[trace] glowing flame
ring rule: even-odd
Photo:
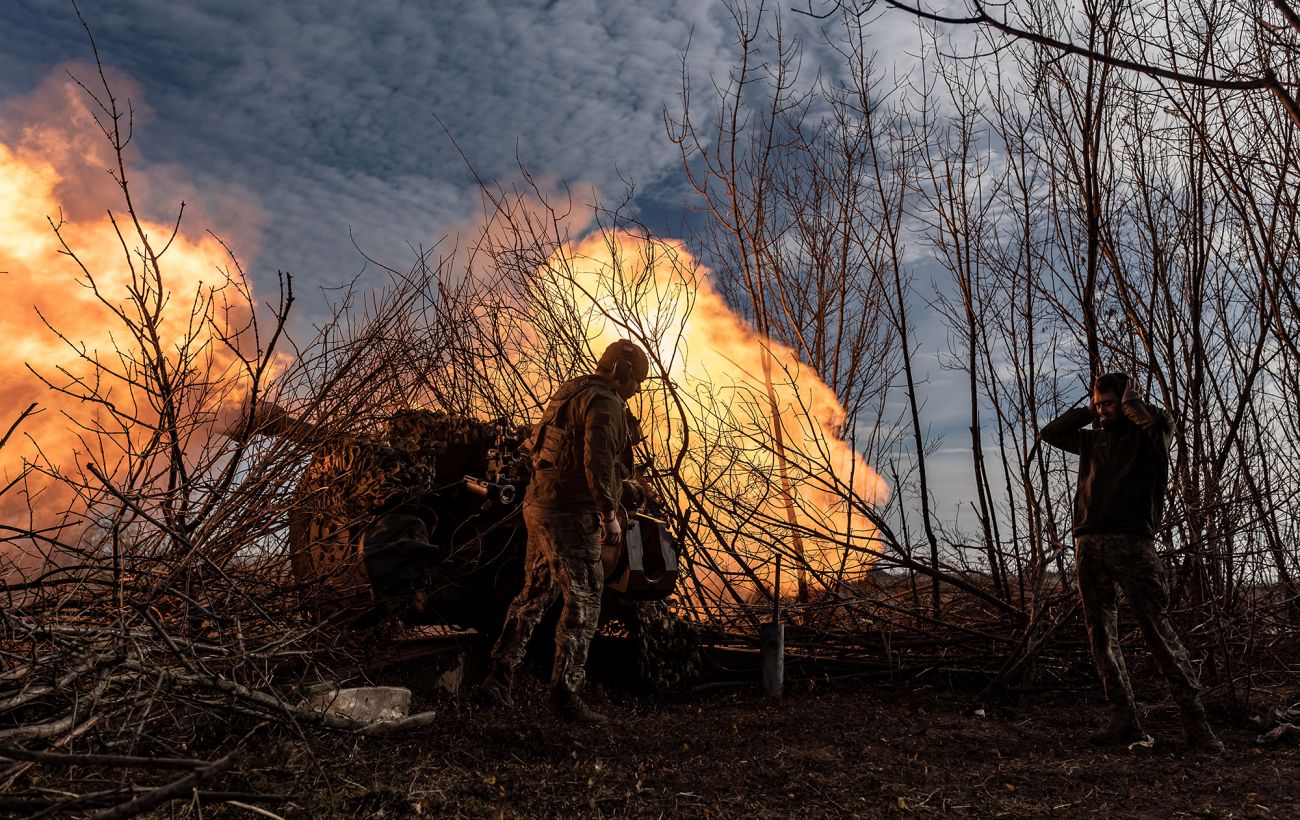
[[[732,585],[753,593],[755,584],[771,585],[773,572],[771,544],[779,543],[792,560],[801,552],[813,587],[853,579],[871,566],[874,529],[848,498],[870,505],[885,502],[889,488],[842,436],[847,414],[831,389],[787,347],[762,337],[730,307],[682,243],[651,241],[625,233],[592,236],[561,252],[538,274],[543,287],[564,293],[586,318],[595,352],[614,339],[633,335],[646,343],[673,387],[674,400],[650,384],[641,406],[643,424],[661,463],[681,458],[682,483],[720,499],[737,499],[736,507],[711,510],[722,519],[712,528],[696,517],[695,531],[705,532],[719,572],[711,586],[728,574]],[[791,594],[795,569],[787,559],[782,594]]]
[[[0,451],[0,472],[6,485],[37,461],[56,471],[74,472],[90,458],[109,474],[121,467],[122,457],[87,428],[106,420],[102,408],[46,387],[28,370],[29,366],[62,387],[94,375],[94,360],[122,374],[134,367],[116,354],[132,343],[114,308],[130,313],[128,287],[148,288],[140,241],[122,208],[122,192],[107,171],[116,167],[116,156],[95,123],[84,93],[60,71],[30,96],[0,105],[0,257],[0,277],[7,297],[0,302],[0,327],[4,328],[5,354],[0,360],[0,405],[9,415],[0,422],[6,429],[21,409],[34,402],[41,408]],[[183,226],[161,259],[163,309],[156,329],[160,348],[172,355],[187,342],[201,346],[246,320],[251,310],[246,293],[230,286],[220,270],[229,264],[229,253],[216,239]],[[73,490],[36,472],[0,498],[0,515],[7,526],[44,527],[58,523],[73,502]],[[112,402],[148,426],[157,416],[156,401],[119,381],[112,386]],[[197,360],[217,382],[229,376],[234,353],[215,343]],[[165,198],[155,180],[173,173],[163,169],[152,180],[147,172],[130,179],[138,204]],[[168,242],[174,225],[140,220],[155,252]],[[219,306],[210,325],[196,320],[189,308],[213,293]],[[3,556],[20,565],[32,562],[15,554],[19,546],[11,543]],[[52,226],[57,224],[76,260],[65,251]],[[92,275],[99,295],[90,286],[82,266]],[[131,83],[118,77],[118,89]],[[113,207],[117,229],[107,211]],[[118,429],[119,439],[132,433]]]

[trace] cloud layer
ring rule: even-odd
[[[471,174],[433,117],[438,115],[485,180],[512,175],[517,159],[543,175],[614,188],[620,174],[635,179],[642,191],[676,174],[679,156],[663,130],[662,105],[676,94],[681,55],[689,43],[694,69],[702,74],[723,72],[730,57],[731,25],[722,7],[688,0],[649,4],[565,0],[525,3],[491,0],[466,4],[422,4],[391,0],[273,3],[257,0],[177,3],[161,0],[107,0],[85,9],[104,60],[136,79],[153,117],[138,124],[140,144],[149,161],[180,164],[198,184],[235,184],[255,193],[266,220],[256,272],[264,279],[277,268],[290,270],[309,283],[331,284],[352,276],[363,265],[347,234],[379,259],[405,267],[409,244],[432,242],[442,226],[466,220],[476,205]],[[63,0],[20,0],[0,6],[0,28],[21,33],[0,59],[0,95],[28,92],[57,62],[89,56],[81,25]]]

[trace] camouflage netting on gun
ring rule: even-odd
[[[387,442],[360,436],[341,437],[324,443],[314,456],[300,481],[290,527],[294,572],[301,578],[315,578],[344,589],[364,587],[368,580],[360,552],[365,531],[381,523],[385,516],[417,513],[422,500],[436,491],[436,449],[428,446],[437,429],[435,414],[424,411],[401,411],[393,416]]]
[[[665,694],[683,692],[701,676],[702,662],[700,637],[696,628],[676,615],[666,601],[637,602],[634,609],[635,619],[629,619],[629,631],[637,645],[639,670],[643,679],[650,684],[656,693]]]

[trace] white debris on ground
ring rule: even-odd
[[[306,702],[309,707],[326,714],[338,716],[361,723],[400,720],[408,716],[412,694],[409,688],[378,686],[332,689],[312,694]]]

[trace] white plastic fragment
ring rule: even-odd
[[[436,681],[437,687],[452,695],[457,695],[464,683],[466,668],[465,656],[460,655],[452,666],[440,674]]]
[[[361,687],[329,690],[313,694],[306,702],[310,707],[326,714],[335,715],[362,723],[399,720],[408,716],[412,691],[404,687]]]

